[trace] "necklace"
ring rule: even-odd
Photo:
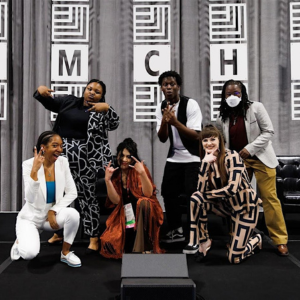
[[[50,171],[50,169],[44,167],[45,172],[49,178],[50,176],[51,178],[52,172],[53,170]],[[52,167],[52,169],[53,169],[53,168]]]

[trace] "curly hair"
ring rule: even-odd
[[[178,86],[181,86],[182,84],[182,79],[180,75],[175,71],[167,71],[163,73],[159,76],[158,82],[160,86],[162,86],[162,82],[164,78],[170,77],[174,77]]]
[[[251,102],[248,98],[248,96],[246,88],[244,84],[240,81],[239,81],[231,79],[224,83],[222,90],[221,99],[221,104],[219,108],[221,120],[224,121],[229,117],[232,112],[233,111],[231,107],[229,107],[226,101],[226,94],[225,96],[227,86],[232,85],[237,85],[240,87],[241,91],[241,101],[238,105],[235,110],[237,116],[243,116],[246,120],[246,112],[249,107],[253,102]]]
[[[117,162],[118,166],[120,165],[119,160],[122,154],[124,149],[127,149],[131,156],[133,156],[138,160],[140,161],[140,159],[138,155],[137,145],[131,138],[127,138],[117,146]],[[133,160],[132,165],[134,165],[135,161],[134,162]]]

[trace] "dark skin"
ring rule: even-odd
[[[45,175],[46,181],[54,181],[55,179],[54,168],[54,164],[58,157],[62,153],[63,149],[63,143],[61,137],[55,134],[46,145],[42,144],[38,154],[35,146],[34,153],[34,159],[32,168],[30,176],[34,181],[38,181],[38,172],[43,164],[45,171]],[[56,221],[56,212],[52,210],[48,211],[47,221],[49,221],[51,228],[56,230],[60,228]],[[71,244],[63,241],[62,252],[66,256],[70,251]],[[51,176],[48,176],[48,172],[51,172]]]
[[[228,85],[225,90],[225,94],[226,100],[229,96],[233,95],[239,97],[241,97],[242,96],[241,89],[238,85]],[[247,149],[243,148],[239,153],[242,158],[245,159],[249,158],[250,154]],[[234,107],[229,109],[232,111],[233,115],[235,114],[235,108]]]
[[[98,102],[101,100],[103,92],[102,87],[99,83],[95,82],[91,82],[86,88],[83,96],[84,98],[84,106],[90,107],[87,111],[99,112],[97,113],[103,112],[107,112],[110,106],[107,103],[103,102]],[[44,97],[53,97],[52,94],[53,90],[45,86],[39,86],[37,90],[38,90],[39,94]]]
[[[179,95],[180,87],[176,82],[176,78],[172,77],[165,77],[162,82],[161,89],[168,103],[166,107],[162,112],[163,113],[162,120],[160,128],[158,132],[158,136],[161,142],[165,143],[168,139],[168,124],[169,124],[175,127],[181,135],[189,139],[196,140],[199,138],[198,133],[194,130],[188,128],[178,121],[175,114],[174,107],[180,99]]]

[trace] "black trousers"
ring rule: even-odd
[[[167,161],[165,166],[162,185],[161,192],[162,196],[163,196],[166,213],[167,221],[169,226],[169,230],[173,230],[177,228],[182,227],[181,213],[180,206],[179,195],[184,193],[187,197],[188,201],[187,202],[188,206],[190,197],[197,189],[198,177],[200,162],[180,163],[175,163]],[[189,206],[188,209],[189,212]]]

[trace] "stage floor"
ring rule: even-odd
[[[77,237],[72,249],[82,259],[82,268],[71,268],[59,261],[61,245],[49,245],[46,241],[50,233],[43,233],[41,237],[42,242],[40,254],[32,261],[21,260],[12,262],[9,257],[10,249],[13,243],[14,235],[9,239],[8,233],[14,225],[15,216],[7,214],[0,214],[0,293],[1,299],[39,299],[48,300],[69,298],[74,299],[106,299],[110,300],[119,299],[121,280],[121,271],[122,261],[103,258],[99,255],[85,255],[85,249],[87,245],[87,240]],[[200,263],[195,262],[193,255],[187,255],[187,262],[189,277],[196,283],[197,299],[213,300],[220,299],[241,299],[246,300],[259,299],[283,299],[294,300],[299,299],[300,261],[300,215],[287,215],[286,220],[289,233],[289,244],[290,256],[286,258],[276,255],[274,246],[270,242],[269,238],[265,235],[262,251],[248,259],[240,265],[230,265],[227,260],[226,253],[226,226],[222,224],[222,221],[214,216],[210,218],[209,228],[213,239],[213,246],[206,260]],[[169,254],[180,253],[186,242],[169,245],[162,244]],[[139,254],[143,255],[158,255],[156,254]],[[264,230],[262,223],[260,229]]]

